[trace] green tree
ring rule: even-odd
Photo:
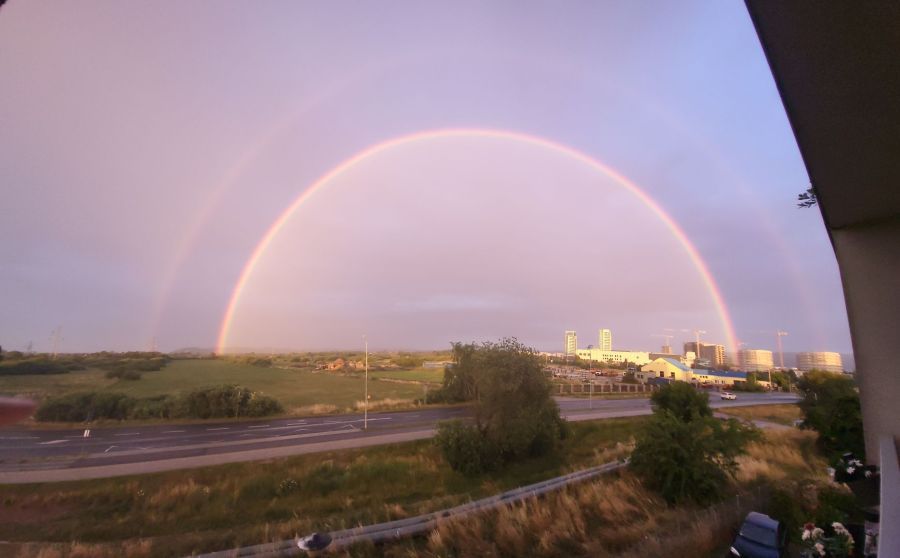
[[[542,370],[542,363],[536,352],[513,339],[507,338],[495,343],[470,344],[454,343],[453,348],[453,363],[445,373],[444,387],[459,399],[474,402],[474,424],[463,424],[458,421],[440,424],[436,441],[450,464],[456,469],[471,474],[490,470],[505,462],[548,453],[557,449],[566,432],[566,426],[551,395],[551,387]]]
[[[803,427],[815,430],[819,433],[818,444],[825,452],[835,455],[850,451],[862,459],[865,453],[863,429],[859,396],[855,385],[852,379],[842,374],[814,370],[807,373],[798,380],[797,385],[804,398],[798,403],[804,415]]]
[[[697,418],[712,417],[712,411],[709,405],[707,393],[698,391],[686,382],[672,382],[653,394],[651,398],[651,404],[655,413],[669,412],[679,419],[686,422]]]
[[[728,476],[733,476],[738,468],[737,457],[744,453],[747,443],[759,436],[758,429],[734,419],[723,421],[713,418],[706,395],[698,392],[688,384],[676,382],[664,387],[653,396],[653,417],[641,431],[631,458],[630,467],[648,487],[657,491],[670,504],[688,501],[704,504],[714,500],[719,496]]]

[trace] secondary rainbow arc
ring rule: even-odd
[[[712,274],[696,247],[677,223],[658,203],[633,182],[611,167],[579,150],[544,138],[523,133],[503,130],[471,128],[454,128],[423,131],[389,139],[373,145],[353,155],[318,178],[285,209],[273,222],[256,246],[244,265],[230,296],[219,330],[215,351],[221,355],[226,349],[230,330],[240,300],[255,268],[269,246],[297,210],[318,192],[326,187],[332,180],[361,162],[391,149],[414,142],[453,137],[495,138],[519,142],[555,151],[580,162],[607,176],[634,195],[661,220],[684,249],[704,282],[725,332],[728,349],[733,352],[738,346],[733,324],[722,294]]]

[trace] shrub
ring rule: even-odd
[[[861,458],[865,455],[860,402],[858,394],[852,380],[840,374],[817,371],[810,371],[798,380],[798,388],[805,395],[799,405],[804,414],[803,427],[816,430],[819,434],[818,443],[821,448],[832,457],[850,451]]]
[[[135,400],[123,394],[100,392],[85,392],[72,394],[49,400],[40,406],[35,415],[36,420],[41,421],[81,422],[97,419],[109,419],[122,420],[128,417],[130,409],[134,406]]]
[[[467,475],[476,475],[494,469],[500,461],[499,451],[475,426],[463,424],[459,419],[440,423],[434,441],[441,450],[444,457],[452,469]]]
[[[677,418],[683,421],[690,421],[697,418],[712,417],[712,411],[709,405],[707,394],[699,391],[686,382],[672,382],[652,394],[651,401],[654,413],[666,411],[671,413]]]
[[[451,466],[456,470],[470,474],[491,470],[505,462],[555,452],[566,433],[566,425],[559,415],[558,407],[550,395],[550,385],[542,370],[542,363],[534,350],[524,346],[514,339],[503,339],[497,343],[486,342],[480,345],[455,343],[453,349],[454,363],[445,370],[444,386],[440,397],[450,400],[475,400],[475,423],[473,427],[451,422],[439,429],[438,442]]]
[[[245,416],[264,416],[283,412],[283,408],[280,403],[270,397],[253,392],[247,388],[236,385],[225,385],[193,391],[183,396],[180,402],[180,411],[185,416],[196,418],[227,418]]]
[[[737,457],[745,452],[746,445],[760,436],[758,429],[733,419],[722,421],[712,418],[706,396],[697,392],[689,385],[677,382],[664,387],[653,395],[654,415],[641,431],[631,458],[631,467],[648,487],[655,490],[670,504],[688,501],[705,504],[718,498],[728,476],[734,476],[738,469]]]
[[[44,358],[37,358],[35,359],[21,360],[14,362],[4,362],[0,367],[0,375],[31,375],[62,374],[70,372],[69,363],[59,361],[55,361]]]

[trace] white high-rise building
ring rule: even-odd
[[[797,354],[797,366],[801,371],[820,370],[832,372],[842,372],[843,370],[841,355],[835,352],[801,352]]]
[[[576,331],[570,330],[565,332],[565,356],[576,356],[577,346],[577,338]]]
[[[610,329],[600,329],[598,339],[598,349],[602,351],[612,351],[612,335]]]

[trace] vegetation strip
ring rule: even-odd
[[[335,550],[363,542],[379,543],[425,533],[436,528],[440,521],[463,517],[502,506],[510,505],[560,489],[572,483],[579,482],[620,469],[626,465],[626,461],[616,461],[514,489],[506,492],[474,501],[441,511],[426,514],[415,517],[338,531],[331,533],[332,542],[327,549]],[[226,558],[238,556],[282,556],[298,554],[297,540],[286,540],[280,542],[257,545],[199,555],[199,558]]]

